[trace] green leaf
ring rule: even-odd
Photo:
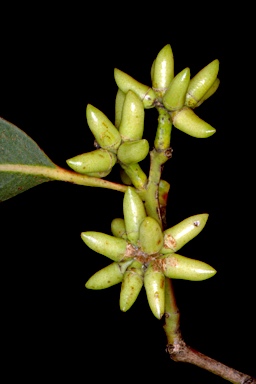
[[[58,168],[39,147],[32,139],[19,128],[0,117],[0,201],[4,201],[16,195],[44,182],[52,180],[41,173],[37,174],[28,174],[25,170],[24,166],[32,166],[36,168],[46,167],[51,168]],[[24,168],[24,172],[21,171]]]

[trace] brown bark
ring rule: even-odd
[[[177,338],[174,344],[167,344],[167,351],[170,355],[171,359],[177,362],[183,362],[193,364],[223,378],[224,379],[234,384],[256,384],[256,378],[249,376],[223,364],[197,351],[186,345],[186,344],[181,338]]]

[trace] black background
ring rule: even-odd
[[[158,52],[167,44],[171,44],[174,53],[176,74],[186,67],[190,67],[192,76],[214,59],[220,59],[220,87],[214,96],[197,110],[198,115],[216,128],[216,134],[210,138],[201,140],[190,137],[173,128],[172,137],[173,157],[165,166],[163,176],[171,185],[167,215],[169,227],[191,215],[208,211],[210,219],[202,233],[182,249],[181,254],[207,262],[219,271],[214,278],[203,282],[174,281],[177,303],[181,313],[181,329],[185,341],[194,348],[242,372],[255,375],[255,356],[250,352],[255,341],[255,305],[253,229],[254,225],[252,189],[253,169],[253,152],[249,151],[250,133],[243,134],[241,116],[241,70],[237,61],[239,53],[234,41],[235,27],[227,28],[216,15],[214,25],[208,17],[195,19],[186,11],[186,22],[181,13],[172,13],[168,20],[154,22],[153,14],[138,21],[131,16],[126,22],[120,22],[126,11],[120,9],[109,18],[109,12],[92,7],[84,14],[82,9],[32,10],[33,17],[20,18],[19,11],[7,13],[1,34],[0,89],[0,116],[16,125],[32,137],[50,158],[61,167],[67,168],[66,159],[93,149],[93,137],[87,125],[85,116],[86,104],[91,103],[114,121],[114,102],[117,89],[112,73],[115,66],[143,83],[150,84],[150,67]],[[80,238],[80,232],[92,230],[110,233],[111,219],[122,216],[122,193],[113,191],[79,186],[61,182],[48,182],[0,204],[1,228],[1,296],[2,346],[5,365],[10,377],[15,374],[29,381],[50,377],[58,381],[65,379],[73,383],[79,383],[89,378],[119,381],[127,377],[138,381],[156,378],[176,382],[205,383],[221,383],[226,381],[199,368],[171,361],[165,351],[166,341],[161,322],[151,315],[143,289],[133,307],[125,314],[119,310],[119,285],[103,291],[88,291],[83,285],[93,273],[109,264],[109,260],[89,250]],[[156,110],[147,110],[145,122],[145,134],[152,146],[157,119]],[[116,181],[119,173],[116,167],[107,179]],[[169,10],[163,11],[165,20]]]

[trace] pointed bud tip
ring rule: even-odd
[[[205,138],[207,138],[211,136],[216,133],[216,129],[215,128],[211,128],[213,129],[210,129],[206,131],[206,135]]]
[[[94,112],[100,112],[102,113],[100,110],[91,104],[87,104],[86,111],[89,115],[90,112],[92,114]]]
[[[172,49],[170,44],[166,44],[160,51],[160,52],[171,53],[172,55]]]
[[[201,221],[203,221],[205,224],[206,222],[207,221],[209,217],[209,213],[201,213],[203,214],[195,215],[199,217],[200,217]]]
[[[67,158],[66,162],[68,165],[72,164],[72,158],[68,159]]]
[[[162,316],[163,318],[164,313],[162,313],[159,311],[154,311],[151,309],[154,316],[159,320],[161,320]]]
[[[87,281],[85,284],[85,288],[88,289],[94,289],[95,290],[96,289],[94,284],[92,284],[92,275]]]
[[[212,277],[217,273],[217,270],[212,267],[211,272],[210,270],[211,274],[211,278]]]
[[[87,104],[86,109],[86,115],[88,119],[89,117],[92,113],[92,112],[96,110],[96,109],[93,105],[89,104]]]
[[[119,69],[115,67],[114,70],[114,77],[119,73],[121,73],[124,72]]]
[[[81,235],[80,235],[83,241],[86,242],[89,238],[90,237],[87,232],[82,232]]]
[[[207,269],[201,271],[201,278],[200,278],[196,281],[201,281],[206,280],[214,276],[217,272],[217,270],[212,267],[213,266],[207,265]]]

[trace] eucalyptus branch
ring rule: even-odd
[[[165,290],[166,289],[165,323],[163,327],[165,331],[167,339],[167,345],[166,350],[169,354],[172,360],[178,362],[190,363],[208,371],[234,384],[256,384],[256,379],[225,365],[220,362],[205,355],[188,346],[182,338],[180,327],[180,314],[176,304],[173,286],[171,280],[166,278]]]
[[[150,166],[148,182],[147,187],[147,192],[145,196],[145,205],[148,215],[152,217],[159,222],[162,228],[163,226],[163,220],[159,203],[159,183],[161,178],[161,174],[163,169],[163,165],[172,155],[172,149],[170,148],[171,134],[172,122],[168,111],[157,99],[155,102],[156,108],[159,114],[158,119],[158,124],[155,137],[154,144],[154,149],[150,153]],[[157,94],[162,94],[160,89]],[[159,107],[156,105],[162,105]]]
[[[177,362],[183,362],[193,364],[214,374],[234,384],[256,384],[256,379],[252,377],[240,372],[217,361],[195,350],[188,346],[180,339],[176,345],[168,345],[167,349],[172,359]]]
[[[247,375],[236,370],[223,364],[218,361],[211,358],[193,349],[184,343],[183,339],[178,339],[175,344],[167,345],[167,351],[169,352],[171,359],[177,362],[183,362],[193,364],[214,374],[234,384],[256,384],[256,379],[251,376]]]
[[[162,228],[162,220],[160,208],[159,203],[159,184],[161,177],[162,167],[165,162],[170,158],[172,153],[171,149],[161,150],[157,151],[154,148],[150,153],[150,168],[148,182],[146,190],[145,199],[145,207],[148,215],[152,217],[159,222]]]
[[[180,326],[180,315],[179,310],[177,306],[173,287],[171,279],[167,278],[165,280],[165,323],[163,327],[165,331],[167,339],[167,345],[173,346],[179,343],[181,339]]]
[[[161,105],[155,107],[157,110],[159,114],[158,119],[158,124],[154,143],[154,147],[158,150],[165,150],[170,147],[171,135],[172,125],[172,121],[169,113],[166,109],[161,103],[157,103]]]
[[[213,135],[217,130],[196,115],[193,110],[214,94],[219,84],[218,77],[219,61],[215,59],[190,80],[190,68],[186,68],[175,76],[173,56],[170,45],[166,45],[158,54],[151,68],[152,87],[142,84],[117,68],[113,73],[118,87],[115,109],[115,126],[105,114],[92,105],[87,105],[86,114],[88,125],[96,140],[97,149],[68,159],[67,163],[73,171],[69,171],[55,165],[26,134],[5,120],[0,119],[0,137],[1,141],[0,170],[4,175],[0,187],[0,199],[4,200],[43,182],[52,180],[63,181],[79,185],[111,189],[124,193],[123,204],[123,217],[114,218],[111,223],[112,235],[93,231],[81,232],[81,238],[90,249],[110,259],[112,263],[98,271],[86,281],[85,288],[97,290],[108,288],[121,282],[120,308],[124,313],[132,307],[144,285],[149,306],[153,315],[159,320],[165,318],[164,330],[167,340],[167,350],[172,360],[190,363],[207,370],[235,384],[256,384],[256,379],[233,369],[187,346],[181,336],[179,311],[176,302],[171,279],[181,279],[193,281],[202,281],[212,277],[217,273],[214,268],[202,261],[189,258],[176,253],[186,244],[201,232],[207,222],[208,213],[193,215],[166,229],[166,208],[170,184],[160,178],[165,162],[172,157],[171,140],[171,132],[173,126],[182,132],[195,138],[204,139]],[[144,109],[156,108],[159,114],[153,150],[149,151],[150,146],[147,140],[143,139],[144,123]],[[124,185],[108,181],[104,179],[116,164],[121,167]],[[150,154],[150,167],[148,177],[139,164]]]

